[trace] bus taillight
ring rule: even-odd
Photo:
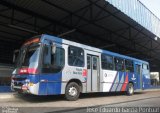
[[[83,73],[82,73],[85,78],[87,75],[87,69],[83,69]]]
[[[19,71],[20,76],[22,74],[37,74],[37,72],[38,72],[36,68],[21,68]]]

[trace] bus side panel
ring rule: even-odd
[[[83,73],[84,67],[66,66],[68,65],[66,65],[64,69],[63,70],[62,75],[63,73],[62,79],[61,94],[64,94],[65,93],[65,89],[67,84],[69,81],[74,79],[75,81],[75,79],[80,81],[82,84],[82,88],[85,89],[86,87],[86,76],[83,76]]]
[[[117,76],[117,71],[106,70],[102,70],[102,75],[103,75],[101,83],[102,83],[102,92],[109,92],[113,86],[115,80]]]
[[[134,87],[134,90],[139,89],[139,87],[137,81],[139,78],[139,77],[134,74],[136,73],[131,72],[133,73],[127,72],[126,73],[128,74],[128,78],[129,80],[127,81],[133,83]]]
[[[108,70],[103,70],[103,78],[101,84],[102,82],[102,92],[117,92],[115,91],[119,92],[121,91],[125,91],[127,90],[128,82],[131,81],[132,81],[132,79],[133,73],[124,72],[120,72]]]
[[[82,91],[83,93],[86,92],[86,79],[87,81],[86,77],[88,76],[84,75],[83,76],[83,71],[87,69],[86,63],[87,61],[86,62],[86,57],[84,57],[85,59],[84,67],[70,66],[68,63],[68,56],[69,58],[68,53],[68,45],[63,45],[63,47],[65,50],[65,66],[62,72],[62,79],[61,90],[61,94],[65,94],[65,90],[67,85],[69,81],[74,79],[79,80],[82,84]],[[85,55],[83,56],[86,56],[86,51],[85,49],[84,52]]]
[[[46,74],[40,75],[40,82],[39,91],[39,95],[48,95],[61,94],[61,84],[62,72],[58,72],[60,73],[52,74]]]
[[[119,78],[118,85],[116,89],[116,91],[121,91],[122,90],[122,86],[124,86],[124,82],[126,77],[126,72],[119,72]]]
[[[47,95],[47,83],[45,82],[40,82],[39,87],[39,91],[38,95]]]

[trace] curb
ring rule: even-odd
[[[0,93],[0,99],[8,99],[15,98],[15,94],[17,93]]]
[[[147,89],[143,91],[160,91],[160,88],[156,88],[158,89]]]

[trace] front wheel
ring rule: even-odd
[[[66,89],[65,94],[66,99],[70,101],[74,101],[78,99],[80,94],[80,87],[77,83],[73,82],[71,82],[67,85]]]
[[[134,87],[132,83],[129,83],[128,86],[127,91],[127,95],[129,95],[129,96],[134,94]]]

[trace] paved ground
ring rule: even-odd
[[[160,107],[160,91],[143,91],[145,92],[136,93],[132,96],[126,96],[125,94],[121,93],[101,93],[89,94],[85,94],[81,95],[80,99],[76,101],[67,101],[65,100],[63,95],[61,96],[42,96],[40,97],[28,95],[15,95],[14,94],[15,98],[5,99],[0,99],[0,104],[2,113],[6,113],[6,112],[2,112],[4,111],[9,109],[15,111],[15,113],[44,113],[45,112],[50,113],[57,112],[61,113],[62,112],[66,113],[73,112],[79,113],[84,112],[95,112],[92,106],[95,106],[96,109],[98,109],[101,107],[126,107],[126,106],[131,107]]]
[[[116,113],[114,112],[119,113],[159,113],[160,111],[160,97],[153,97],[149,98],[137,100],[122,102],[110,104],[97,106],[84,108],[78,109],[74,109],[59,111],[61,113],[87,113],[85,112],[90,113]],[[48,113],[58,113],[53,111],[51,112]]]

